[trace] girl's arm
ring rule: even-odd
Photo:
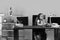
[[[37,20],[37,25],[43,25],[43,22],[40,22],[40,20]]]

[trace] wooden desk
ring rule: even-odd
[[[22,27],[15,27],[14,30],[14,40],[19,40],[19,35],[18,31],[22,29],[37,29],[35,28],[39,29],[37,28],[44,29],[54,29],[54,32],[57,32],[58,30],[59,28],[60,30],[60,28],[49,27],[39,26],[26,26]]]

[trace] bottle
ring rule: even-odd
[[[12,16],[12,8],[11,6],[9,10],[10,16]]]
[[[14,23],[13,14],[12,16],[13,10],[12,12],[12,8],[11,6],[9,10],[10,22],[13,23]]]

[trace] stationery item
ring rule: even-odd
[[[18,23],[14,24],[18,27],[23,27],[23,24],[16,24]]]
[[[52,23],[51,27],[52,26],[53,27],[57,27],[55,28],[59,27],[58,23]]]

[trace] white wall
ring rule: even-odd
[[[8,12],[10,6],[14,7],[13,8],[13,11],[15,12],[13,12],[15,16],[29,16],[29,25],[32,25],[32,16],[33,14],[37,14],[41,12],[47,15],[47,17],[50,12],[54,13],[58,16],[60,16],[59,14],[60,12],[60,1],[58,0],[0,0],[0,13],[10,14]],[[55,12],[53,12],[54,9]]]
[[[58,4],[60,4],[59,0],[0,0],[0,13],[3,13],[8,14],[9,7],[12,6],[13,7],[14,15],[19,16],[29,16],[29,21],[30,19],[29,24],[30,26],[32,22],[31,23],[32,19],[31,21],[32,18],[30,17],[34,14],[37,14],[41,12],[45,13],[47,16],[50,12],[54,13],[53,10],[54,10],[56,15],[59,16],[60,16],[59,14],[60,12],[60,5]]]

